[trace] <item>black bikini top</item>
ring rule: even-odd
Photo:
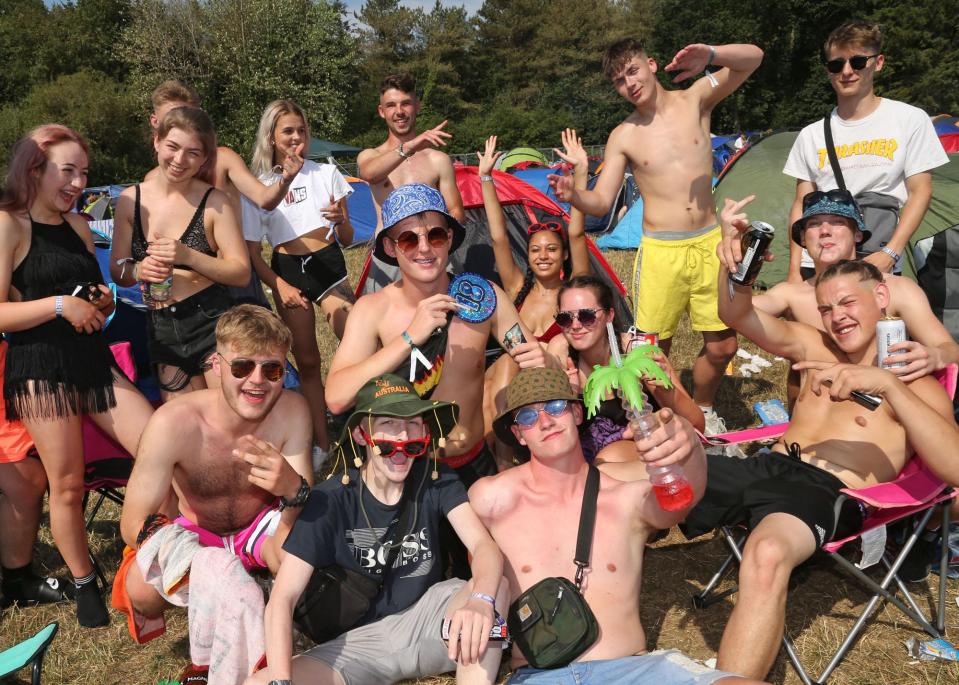
[[[206,202],[214,187],[210,187],[204,195],[188,225],[179,238],[179,242],[190,248],[208,256],[215,257],[216,253],[210,245],[206,237],[203,218]],[[141,204],[139,183],[135,188],[135,203],[132,230],[132,240],[131,251],[133,259],[138,262],[142,261],[147,255],[148,242],[143,231],[140,208]],[[190,267],[176,264],[177,268],[191,270]]]

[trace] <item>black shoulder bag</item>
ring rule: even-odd
[[[574,583],[563,577],[548,577],[533,585],[510,606],[507,623],[511,635],[532,667],[544,669],[563,667],[573,661],[594,644],[598,635],[598,624],[581,591],[585,570],[589,565],[600,477],[599,470],[590,465],[581,510],[574,563],[577,568]]]
[[[862,213],[865,227],[871,234],[859,249],[864,255],[880,251],[891,239],[899,220],[899,203],[896,197],[878,192],[866,191],[854,196]],[[847,190],[834,145],[830,122],[831,113],[827,113],[823,120],[827,154],[838,188],[842,190]]]
[[[400,539],[390,546],[382,577],[374,579],[363,573],[336,565],[315,569],[293,612],[293,619],[297,627],[319,645],[333,639],[353,628],[367,613],[380,592],[402,546]],[[402,497],[402,502],[394,531],[409,531],[412,527],[409,520],[412,510],[409,483],[407,483]],[[384,534],[385,539],[392,537],[391,532]],[[362,487],[358,496],[362,497]]]

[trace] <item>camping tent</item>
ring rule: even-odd
[[[311,138],[309,149],[307,153],[307,158],[313,160],[322,160],[339,155],[357,155],[362,149],[357,147],[319,139],[317,138]]]
[[[469,271],[479,274],[499,284],[482,196],[482,191],[476,167],[456,165],[455,169],[457,185],[462,196],[466,217],[464,224],[466,236],[461,246],[450,257],[450,266],[454,273]],[[531,186],[510,174],[493,171],[498,196],[504,211],[513,259],[521,269],[526,270],[527,226],[535,221],[557,220],[565,224],[569,217],[551,200]],[[612,268],[591,240],[587,237],[592,272],[605,280],[615,293],[617,321],[632,322],[632,313],[625,299],[626,290]],[[398,268],[384,264],[368,255],[357,289],[357,295],[375,291],[393,281],[398,275]]]
[[[354,230],[353,241],[349,247],[368,243],[374,235],[377,223],[377,213],[370,188],[368,183],[358,178],[347,176],[346,179],[350,184],[353,190],[347,201],[350,222]]]
[[[502,171],[506,171],[516,166],[527,168],[531,166],[549,166],[549,160],[540,152],[534,148],[524,147],[519,147],[511,150],[501,156],[496,165],[496,169]]]
[[[725,170],[714,190],[717,207],[722,207],[724,197],[738,200],[753,193],[757,197],[746,210],[750,217],[768,222],[777,229],[772,248],[776,260],[763,266],[758,280],[761,285],[770,286],[785,279],[788,271],[789,256],[789,243],[788,217],[795,195],[795,179],[782,173],[786,158],[798,133],[793,132],[774,132],[748,147]],[[917,230],[910,244],[914,247],[917,241],[933,236],[959,222],[959,156],[951,154],[949,164],[933,170],[934,193],[932,201],[923,222]],[[907,275],[915,275],[915,260],[908,250],[905,271]]]

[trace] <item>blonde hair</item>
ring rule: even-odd
[[[251,170],[255,176],[261,177],[270,174],[274,166],[273,147],[276,123],[281,116],[288,114],[295,114],[302,119],[306,128],[307,145],[310,138],[309,122],[303,110],[290,99],[278,99],[270,103],[264,110],[259,123],[253,150],[251,165]]]
[[[172,129],[176,128],[196,135],[200,140],[206,156],[206,160],[197,173],[196,178],[213,185],[217,153],[217,139],[215,129],[209,116],[204,110],[196,107],[178,107],[169,111],[159,124],[156,135],[157,141],[162,141]]]
[[[151,101],[154,111],[166,104],[172,102],[178,102],[193,107],[199,107],[199,97],[197,93],[193,88],[178,80],[170,79],[163,82],[156,87],[151,95]]]
[[[227,346],[232,344],[238,352],[249,354],[262,354],[279,349],[283,350],[284,358],[289,351],[292,343],[292,335],[289,329],[276,314],[262,306],[250,304],[241,304],[231,308],[219,318],[215,331],[217,346]]]

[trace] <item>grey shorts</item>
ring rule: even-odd
[[[710,685],[718,680],[735,674],[707,668],[675,650],[658,650],[645,655],[625,657],[617,659],[574,662],[565,667],[553,669],[535,669],[527,666],[519,668],[508,681],[509,685],[610,685],[614,683],[659,683],[673,685]]]
[[[454,671],[457,663],[448,659],[448,649],[441,637],[441,625],[449,603],[466,582],[455,578],[433,585],[420,600],[403,611],[349,631],[335,639],[308,650],[304,655],[322,662],[338,673],[347,685],[379,685]]]

